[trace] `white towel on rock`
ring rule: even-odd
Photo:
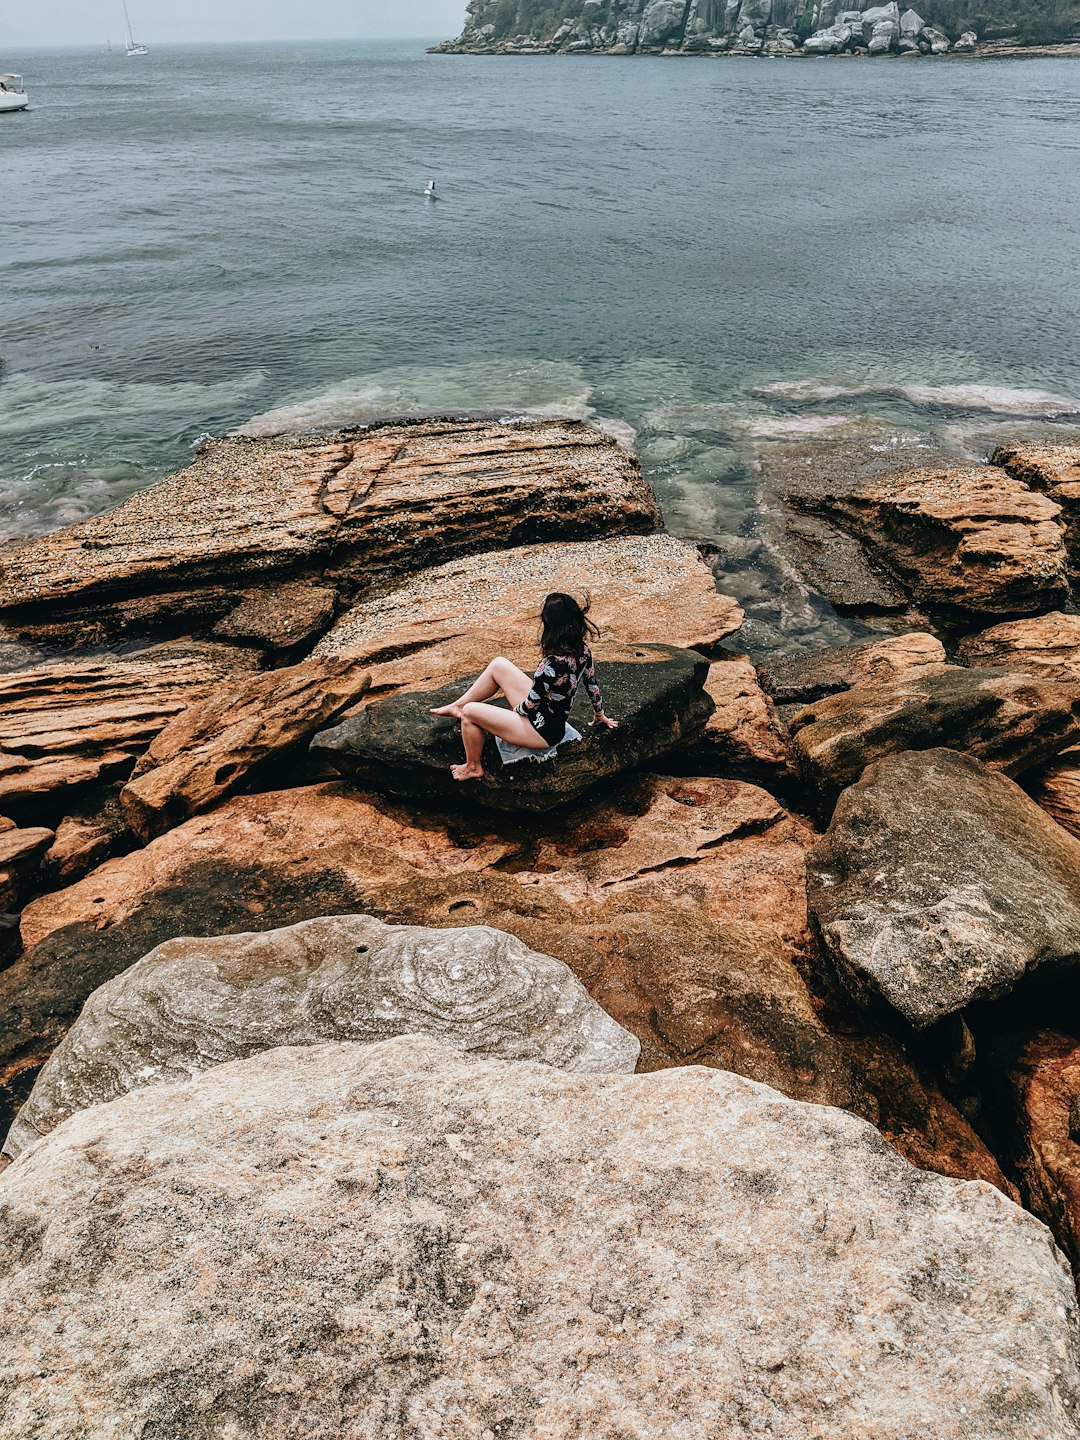
[[[517,745],[497,736],[497,745],[503,765],[513,764],[523,759],[538,761],[548,761],[557,755],[558,745],[542,750]],[[580,740],[582,735],[571,726],[567,725],[565,733],[559,745]]]

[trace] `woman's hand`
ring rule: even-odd
[[[599,726],[613,730],[619,728],[619,722],[609,718],[602,712],[598,712],[589,723],[591,727]]]

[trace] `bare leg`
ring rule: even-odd
[[[458,700],[444,706],[433,708],[430,713],[437,716],[449,716],[460,720],[464,704],[475,701],[484,701],[492,698],[501,690],[513,708],[525,699],[532,687],[532,679],[511,662],[503,657],[496,657],[478,678]]]
[[[464,764],[451,766],[451,772],[454,778],[459,781],[482,778],[484,771],[482,763],[482,753],[486,734],[483,728],[467,718],[461,717],[461,732],[465,749],[466,759]]]
[[[460,781],[481,778],[484,773],[481,756],[486,733],[490,733],[516,744],[539,750],[548,748],[548,742],[541,737],[525,717],[499,707],[473,701],[467,703],[461,718],[462,737],[466,753],[465,764],[450,767],[454,778]]]

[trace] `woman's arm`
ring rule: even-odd
[[[618,722],[609,719],[605,714],[602,694],[597,681],[595,666],[591,652],[587,652],[587,663],[583,675],[594,713],[591,725],[603,725],[608,728],[617,728]]]

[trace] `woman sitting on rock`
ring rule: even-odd
[[[583,608],[573,597],[562,593],[549,593],[542,608],[540,641],[543,657],[532,678],[502,656],[492,660],[477,681],[454,703],[431,710],[431,714],[459,718],[466,757],[465,763],[450,767],[454,778],[460,782],[483,777],[481,758],[486,732],[529,750],[544,751],[557,746],[565,737],[568,715],[579,684],[584,679],[595,712],[590,724],[615,729],[618,723],[606,717],[588,641],[599,633],[587,617],[588,604]],[[513,709],[509,710],[485,703],[501,691]]]

